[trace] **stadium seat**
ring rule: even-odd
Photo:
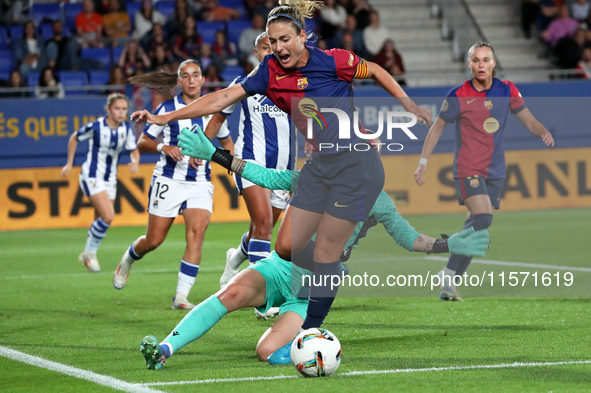
[[[0,27],[0,50],[9,48],[8,41],[8,31],[6,27]]]
[[[0,71],[0,81],[4,82],[8,82],[10,77],[10,72],[4,72]]]
[[[246,21],[238,20],[236,21],[231,21],[227,22],[228,24],[228,41],[233,43],[238,44],[240,36],[244,29],[251,28],[252,26],[252,21]]]
[[[64,25],[71,29],[75,28],[75,21],[76,17],[79,13],[83,11],[83,3],[66,3],[64,7]]]
[[[58,20],[63,21],[62,10],[61,3],[43,3],[33,4],[32,9],[32,16],[34,21],[36,25],[40,25],[44,20],[49,20],[53,21]]]
[[[227,66],[225,70],[220,73],[221,78],[226,82],[231,82],[237,77],[243,74],[244,72],[242,67],[240,66]]]
[[[141,2],[139,1],[128,1],[124,4],[126,5],[127,12],[129,16],[132,27],[133,29],[135,26],[135,14],[137,14],[140,10],[141,6]]]
[[[79,95],[87,93],[85,90],[67,90],[68,87],[87,86],[88,84],[88,77],[86,72],[80,71],[58,71],[60,81],[66,90],[66,95]]]
[[[109,81],[110,71],[106,70],[101,70],[99,71],[95,70],[91,70],[90,72],[89,70],[90,83],[91,85],[96,86],[107,85]]]
[[[41,36],[44,43],[53,37],[53,31],[52,24],[50,23],[45,22],[40,25],[38,29],[39,33]],[[69,33],[65,32],[64,32],[66,36]]]
[[[198,22],[197,27],[198,31],[202,38],[205,43],[211,44],[215,42],[215,33],[219,30],[226,31],[224,22]]]
[[[175,1],[165,0],[161,0],[156,3],[155,8],[158,12],[162,13],[167,19],[170,19],[174,13],[175,5]]]
[[[125,47],[119,46],[112,48],[112,64],[118,64],[119,60],[119,59],[124,48]]]
[[[111,65],[111,52],[109,48],[88,48],[86,49],[81,49],[81,57],[84,58],[92,59],[100,61],[105,69],[109,69]]]
[[[222,7],[225,7],[235,9],[239,8],[244,6],[244,1],[242,0],[219,0],[218,5]]]
[[[11,72],[14,67],[14,61],[12,52],[7,50],[0,50],[0,72]]]
[[[30,87],[34,87],[38,85],[39,80],[40,72],[31,72],[27,74],[27,86]],[[31,93],[32,95],[34,94],[32,93]]]
[[[14,46],[14,43],[19,39],[23,37],[23,32],[24,26],[22,25],[14,25],[16,26],[11,26],[8,28],[10,33],[10,38],[11,46]]]

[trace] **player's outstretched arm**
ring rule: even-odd
[[[518,120],[534,135],[540,137],[547,146],[554,147],[554,140],[551,134],[531,113],[527,107],[515,115]]]
[[[215,147],[205,135],[199,126],[193,126],[193,129],[184,128],[178,137],[178,145],[181,149],[182,154],[192,157],[212,161],[217,163],[229,170],[262,187],[274,190],[292,190],[292,185],[295,185],[298,176],[298,172],[286,170],[278,170],[266,168],[251,162],[248,162],[231,155],[229,151]]]

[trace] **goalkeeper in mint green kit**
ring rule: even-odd
[[[297,266],[299,260],[312,260],[296,256],[293,263],[283,260],[273,251],[270,256],[243,270],[230,280],[226,286],[191,310],[161,343],[153,336],[147,336],[142,341],[140,349],[146,360],[147,368],[160,370],[168,357],[181,348],[201,337],[228,313],[242,308],[257,307],[262,313],[271,307],[279,307],[280,311],[275,323],[262,335],[256,349],[258,359],[273,364],[285,364],[290,362],[290,344],[299,331],[306,315],[308,299],[301,296],[302,275],[312,275],[307,266]],[[382,223],[387,231],[399,245],[410,251],[433,253],[449,252],[470,256],[484,256],[490,240],[487,230],[474,232],[473,228],[466,229],[445,239],[436,239],[419,233],[398,213],[392,200],[382,191],[370,213],[368,221],[359,223],[341,256],[341,261],[347,261],[351,251],[373,226]],[[199,127],[196,133],[184,128],[178,138],[182,154],[215,162],[258,185],[270,189],[292,190],[297,181],[298,173],[294,171],[269,169],[234,157],[227,151],[214,147]],[[313,253],[313,240],[301,253]]]

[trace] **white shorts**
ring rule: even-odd
[[[289,192],[282,190],[271,190],[271,206],[278,209],[284,210],[286,207],[289,200]],[[234,180],[240,195],[242,192],[242,190],[256,185],[248,180],[235,174],[234,175]]]
[[[115,200],[117,191],[117,182],[106,182],[100,179],[94,178],[88,178],[80,174],[79,179],[79,185],[85,196],[89,197],[97,194],[103,191],[106,191],[110,200]]]
[[[185,209],[201,209],[209,211],[211,213],[213,209],[213,194],[214,188],[212,184],[208,182],[183,182],[160,176],[153,176],[149,192],[148,209],[149,214],[161,217],[176,217]]]

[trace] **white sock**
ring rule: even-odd
[[[185,298],[187,297],[193,285],[194,285],[199,268],[199,265],[191,264],[182,259],[178,277],[177,287],[176,294],[183,294]]]

